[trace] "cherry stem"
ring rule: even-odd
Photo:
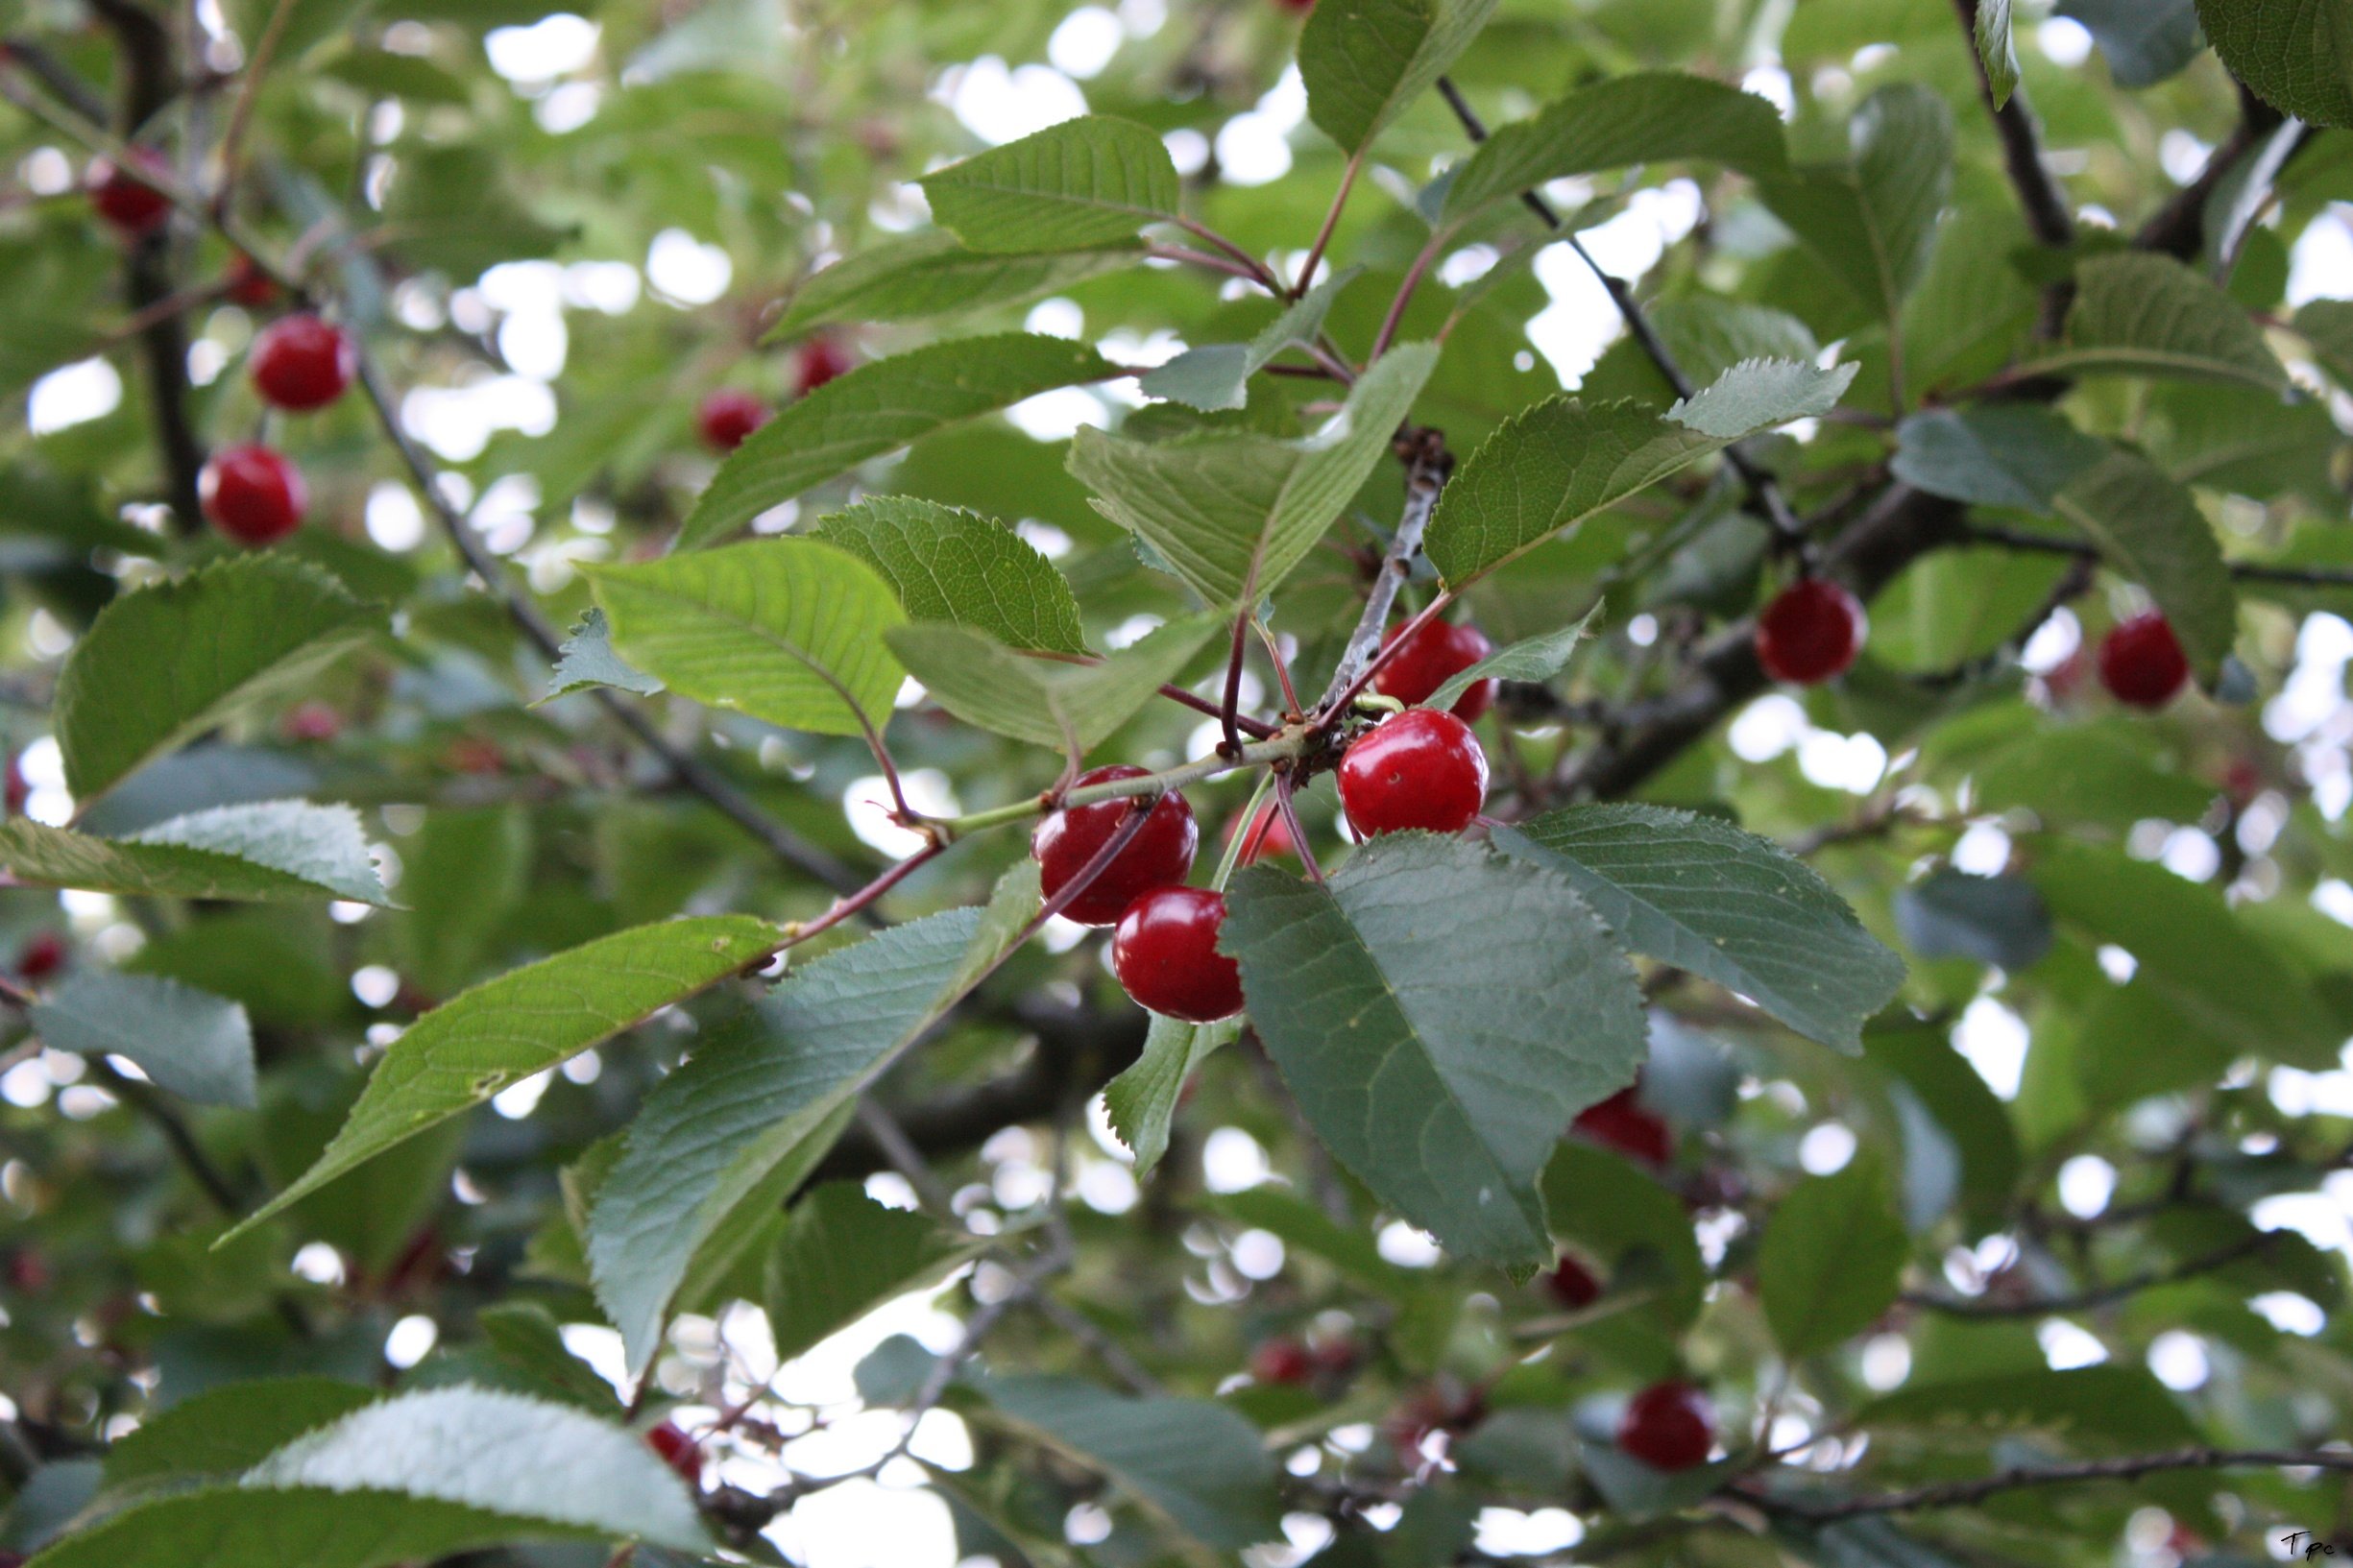
[[[788,927],[788,938],[770,952],[769,957],[805,942],[864,911],[913,872],[941,855],[947,846],[945,842],[932,842],[892,866],[857,892],[837,900],[824,914],[813,922]]]
[[[1368,364],[1378,359],[1390,348],[1401,326],[1403,316],[1426,273],[1443,247],[1452,238],[1452,229],[1441,229],[1435,233],[1416,257],[1390,306],[1368,357]]]
[[[1051,810],[1130,797],[1161,795],[1240,768],[1294,760],[1304,752],[1306,735],[1288,732],[1269,740],[1248,743],[1236,759],[1213,756],[1173,769],[1080,786],[1052,798],[1033,797],[1003,807],[950,819],[933,819],[932,826],[955,836],[1030,819]]]
[[[1304,716],[1294,684],[1288,663],[1283,655],[1279,643],[1263,621],[1253,617],[1251,624],[1258,635],[1276,675],[1288,714]]]
[[[1261,776],[1245,807],[1242,818],[1243,829],[1231,836],[1209,886],[1222,893],[1239,864],[1252,861],[1272,829],[1276,814],[1273,809],[1266,810],[1262,819],[1260,812],[1267,794],[1275,782],[1275,775],[1270,771]]]
[[[1254,616],[1247,606],[1235,616],[1223,704],[1219,715],[1223,733],[1220,754],[1231,757],[1238,756],[1243,748],[1236,727],[1236,717],[1248,643],[1248,632]]]
[[[1180,216],[1173,220],[1183,229],[1229,256],[1247,270],[1242,275],[1278,299],[1286,297],[1286,292],[1278,280],[1251,254],[1234,242],[1195,219]]]
[[[1331,241],[1361,169],[1363,155],[1361,150],[1346,162],[1337,192],[1297,276],[1290,293],[1294,300],[1303,297],[1312,285],[1315,275]]]
[[[1276,804],[1310,880],[1320,885],[1323,883],[1324,877],[1308,838],[1304,826],[1297,811],[1293,797],[1297,786],[1296,776],[1286,772],[1278,780],[1276,787]]]

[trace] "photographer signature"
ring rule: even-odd
[[[2311,1532],[2298,1531],[2286,1533],[2282,1545],[2290,1556],[2299,1555],[2308,1561],[2320,1556],[2334,1556],[2338,1555],[2338,1546],[2330,1541],[2315,1536]]]

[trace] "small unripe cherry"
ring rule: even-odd
[[[18,953],[15,966],[17,974],[26,980],[37,982],[51,977],[64,967],[68,954],[63,939],[54,931],[40,931],[28,939]]]
[[[358,373],[357,345],[347,332],[314,315],[303,313],[286,316],[262,330],[254,341],[251,357],[251,375],[262,398],[277,408],[300,412],[323,408],[342,396]]]
[[[699,405],[696,416],[698,432],[704,445],[717,453],[732,452],[771,417],[769,406],[758,397],[741,389],[723,388],[711,393]]]
[[[795,389],[801,397],[811,394],[850,371],[854,365],[847,351],[833,338],[821,336],[812,340],[801,348],[795,362]]]
[[[1447,680],[1485,660],[1493,652],[1492,643],[1475,626],[1433,620],[1424,624],[1388,657],[1371,683],[1372,690],[1411,706],[1426,702]],[[1476,682],[1452,705],[1451,712],[1467,723],[1475,723],[1490,708],[1498,683],[1491,679]],[[1398,642],[1407,623],[1399,623],[1384,637],[1384,648]]]
[[[1711,1404],[1700,1389],[1682,1380],[1668,1380],[1645,1387],[1629,1402],[1617,1426],[1617,1447],[1655,1469],[1671,1472],[1689,1469],[1706,1462],[1712,1444],[1713,1413]]]
[[[1639,1162],[1662,1168],[1672,1160],[1673,1135],[1665,1121],[1640,1101],[1637,1089],[1628,1087],[1580,1113],[1573,1122],[1573,1129],[1584,1137]]]
[[[1303,1385],[1311,1380],[1315,1370],[1314,1361],[1307,1348],[1297,1339],[1286,1336],[1278,1336],[1260,1342],[1252,1352],[1249,1364],[1251,1377],[1261,1384],[1290,1386]]]
[[[1488,760],[1468,726],[1453,714],[1426,709],[1414,709],[1392,716],[1349,746],[1338,769],[1339,792],[1350,825],[1362,838],[1414,828],[1451,835],[1474,821],[1484,804],[1488,781]]]
[[[666,1420],[646,1432],[644,1440],[664,1461],[691,1486],[699,1486],[702,1468],[702,1456],[694,1439],[673,1423]]]
[[[2189,681],[2189,663],[2167,617],[2153,610],[2132,616],[2111,628],[2098,648],[2098,663],[2100,681],[2113,696],[2127,705],[2153,710],[2168,704]]]
[[[1755,635],[1759,661],[1773,680],[1799,685],[1816,685],[1841,675],[1853,665],[1867,637],[1867,619],[1860,602],[1843,586],[1818,578],[1804,578],[1785,589],[1759,615]]]
[[[1062,909],[1063,917],[1080,925],[1106,926],[1116,923],[1138,896],[1152,889],[1182,883],[1191,872],[1200,834],[1190,805],[1180,793],[1170,790],[1153,803],[1141,827],[1089,885]],[[1111,841],[1131,811],[1131,798],[1118,798],[1060,809],[1047,816],[1032,832],[1031,853],[1040,865],[1042,893],[1051,901]],[[1076,780],[1074,788],[1148,776],[1146,770],[1128,764],[1092,769]]]
[[[1120,919],[1113,935],[1112,968],[1132,1000],[1152,1011],[1185,1022],[1206,1025],[1240,1012],[1245,1002],[1236,960],[1217,951],[1217,941],[1226,908],[1222,894],[1204,889],[1167,885],[1140,895]]]
[[[102,219],[127,238],[137,239],[158,230],[168,220],[173,206],[169,198],[139,176],[142,170],[155,175],[169,175],[168,160],[150,148],[132,149],[133,168],[126,168],[103,157],[92,162],[87,170],[86,186],[90,203]]]
[[[307,488],[297,466],[274,449],[255,443],[223,448],[209,459],[199,475],[199,496],[205,516],[221,533],[245,545],[263,546],[284,538],[299,527],[307,505]]]
[[[1595,1302],[1602,1293],[1601,1284],[1589,1267],[1578,1258],[1564,1254],[1554,1268],[1543,1276],[1544,1289],[1561,1306],[1569,1311],[1580,1311]]]

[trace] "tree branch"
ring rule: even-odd
[[[2008,174],[2036,240],[2047,248],[2065,249],[2074,241],[2075,226],[2071,206],[2043,157],[2039,123],[2028,103],[2022,84],[2012,91],[2006,103],[1997,107],[1993,86],[1975,42],[1980,0],[1954,0],[1983,101],[2002,143]]]
[[[2080,556],[2096,556],[2097,549],[2088,540],[2040,533],[1999,525],[1972,523],[1967,532],[1967,541],[2018,551]],[[2225,569],[2237,580],[2315,588],[2353,586],[2353,568],[2318,566],[2306,567],[2247,562],[2228,562]]]
[[[1950,1315],[1972,1317],[2006,1317],[2064,1315],[2110,1305],[2147,1290],[2184,1282],[2220,1269],[2274,1245],[2283,1233],[2268,1231],[2255,1233],[2228,1246],[2165,1269],[2150,1270],[2067,1296],[2009,1300],[1963,1298],[1911,1291],[1901,1297],[1908,1305]]]
[[[1406,501],[1396,529],[1357,623],[1349,637],[1330,683],[1316,707],[1325,711],[1362,676],[1381,643],[1397,594],[1411,574],[1413,562],[1420,553],[1424,533],[1454,463],[1440,433],[1425,429],[1400,434],[1398,445],[1408,463]]]
[[[1817,1523],[1861,1516],[1972,1506],[2003,1491],[2100,1480],[2131,1481],[2155,1473],[2190,1469],[2312,1468],[2353,1473],[2353,1450],[2279,1451],[2275,1450],[2228,1451],[2210,1447],[2194,1447],[2167,1452],[2090,1460],[2034,1468],[2014,1465],[1978,1480],[1940,1484],[1824,1502],[1735,1486],[1731,1494],[1771,1512]]]

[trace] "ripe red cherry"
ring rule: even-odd
[[[1842,674],[1852,666],[1867,637],[1867,619],[1860,602],[1842,586],[1817,578],[1805,578],[1785,589],[1759,615],[1756,635],[1757,654],[1767,674],[1778,681],[1801,685],[1819,684]]]
[[[1425,702],[1450,678],[1488,658],[1493,651],[1492,642],[1476,627],[1433,620],[1420,628],[1382,664],[1372,683],[1372,689],[1411,706]],[[1492,705],[1497,683],[1491,679],[1472,684],[1450,711],[1467,723],[1474,723]],[[1396,643],[1405,627],[1402,623],[1386,634],[1383,646]]]
[[[1252,864],[1269,857],[1298,857],[1298,848],[1286,820],[1274,806],[1269,804],[1249,821],[1238,815],[1229,819],[1225,839],[1229,844],[1238,834],[1246,836],[1237,864]]]
[[[1654,1166],[1665,1167],[1672,1157],[1672,1133],[1665,1121],[1639,1101],[1637,1089],[1631,1088],[1621,1091],[1580,1113],[1573,1122],[1574,1130],[1592,1141],[1635,1160]]]
[[[173,205],[167,196],[138,177],[141,169],[157,175],[168,175],[169,164],[158,153],[143,148],[132,150],[134,168],[127,169],[102,157],[88,167],[86,186],[92,206],[107,223],[127,238],[141,238],[159,229],[168,220]]]
[[[19,952],[16,961],[16,971],[23,979],[36,982],[49,978],[64,967],[67,957],[67,951],[62,939],[56,932],[42,931],[28,939]]]
[[[1276,1337],[1263,1341],[1254,1349],[1250,1361],[1250,1374],[1260,1384],[1296,1386],[1307,1383],[1315,1372],[1315,1362],[1308,1349],[1298,1340],[1288,1337]]]
[[[1150,1010],[1184,1022],[1206,1024],[1240,1012],[1244,1000],[1237,963],[1217,950],[1217,938],[1226,910],[1224,896],[1210,890],[1167,885],[1142,894],[1121,918],[1113,935],[1112,965],[1115,975],[1133,1000]]]
[[[702,1457],[694,1439],[673,1423],[666,1420],[645,1433],[645,1441],[666,1463],[692,1487],[699,1484],[702,1467]]]
[[[1412,829],[1455,834],[1469,825],[1484,806],[1489,767],[1483,751],[1466,724],[1450,713],[1415,708],[1389,718],[1349,747],[1339,767],[1339,791],[1349,822],[1361,837]]]
[[[346,331],[311,314],[295,314],[277,321],[256,336],[252,350],[251,374],[260,396],[274,406],[294,412],[320,409],[340,398],[358,373],[357,346]]]
[[[807,396],[850,371],[854,365],[847,351],[835,339],[819,337],[811,341],[800,350],[795,366],[795,388],[800,395]]]
[[[23,773],[19,758],[12,753],[6,760],[4,782],[6,812],[11,816],[22,815],[31,793],[30,782]]]
[[[1545,1289],[1562,1307],[1572,1312],[1585,1309],[1600,1297],[1601,1284],[1582,1261],[1572,1256],[1563,1255],[1554,1269],[1542,1277]]]
[[[1667,1380],[1645,1388],[1628,1403],[1617,1429],[1617,1443],[1621,1450],[1655,1469],[1679,1472],[1706,1462],[1711,1446],[1713,1414],[1710,1402],[1699,1388],[1679,1380]]]
[[[1095,880],[1062,911],[1065,917],[1083,926],[1114,925],[1141,893],[1183,882],[1190,872],[1198,845],[1199,830],[1189,804],[1181,794],[1171,791],[1154,803],[1142,827]],[[1050,901],[1081,871],[1117,832],[1130,810],[1129,799],[1121,798],[1065,808],[1047,816],[1032,833],[1031,854],[1040,865],[1043,893]],[[1146,776],[1143,768],[1118,764],[1080,774],[1074,788]]]
[[[728,388],[713,392],[702,401],[697,412],[698,430],[704,445],[720,453],[735,451],[746,438],[771,417],[771,410],[763,399],[743,390]]]
[[[279,452],[260,445],[242,445],[218,450],[201,470],[199,492],[205,516],[226,536],[246,545],[267,545],[291,534],[300,524],[307,504],[306,486],[298,468]]]
[[[233,302],[252,308],[261,308],[275,303],[279,297],[279,284],[248,255],[238,252],[230,257],[225,273],[225,296]]]
[[[2146,612],[2120,623],[2110,630],[2098,648],[2098,663],[2101,683],[2121,703],[2151,710],[2165,706],[2189,680],[2189,663],[2169,622],[2161,613]]]

